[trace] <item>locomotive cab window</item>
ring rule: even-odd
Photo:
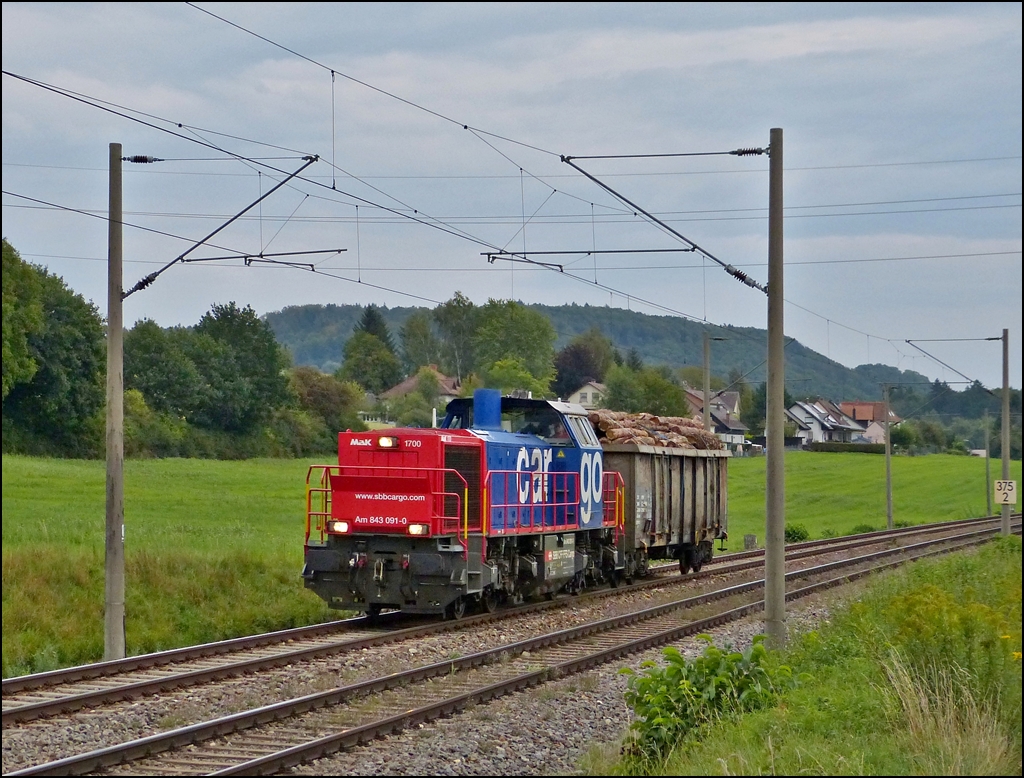
[[[505,431],[520,434],[534,435],[543,438],[552,445],[573,446],[573,441],[563,417],[553,409],[549,407],[529,407],[525,408],[511,408],[502,410],[502,427]]]
[[[569,416],[567,418],[570,423],[577,438],[583,446],[594,447],[599,447],[600,443],[589,420],[589,419],[579,416]]]

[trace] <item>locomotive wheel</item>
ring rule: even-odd
[[[493,613],[497,610],[499,603],[498,593],[490,586],[481,596],[481,603],[483,610],[487,613]]]
[[[378,621],[381,611],[381,606],[378,604],[371,604],[366,608],[365,614],[370,623],[375,623]]]
[[[464,597],[460,595],[447,606],[445,614],[446,618],[456,621],[462,619],[466,611],[466,601]]]

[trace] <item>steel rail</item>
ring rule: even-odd
[[[631,624],[714,600],[756,590],[763,585],[763,581],[753,581],[622,616],[618,616],[500,647],[452,661],[445,661],[234,715],[69,758],[10,773],[14,775],[77,774],[138,759],[171,749],[235,732],[362,696],[426,679],[492,663],[499,657],[519,656],[523,653]],[[959,542],[963,545],[982,542],[997,531],[993,528],[881,551],[847,560],[842,560],[786,574],[788,580],[810,577],[838,569],[897,555],[918,557],[923,553],[946,553],[946,548],[932,549],[937,545]],[[351,744],[353,738],[365,740],[395,726],[395,716],[373,724],[349,729],[330,742]],[[402,714],[408,717],[425,715],[428,708],[439,715],[460,705],[449,700]],[[265,764],[250,761],[234,769],[238,774],[267,769]],[[290,761],[297,752],[295,747],[284,750]],[[311,749],[304,758],[324,744],[296,747]],[[853,580],[854,574],[846,574],[835,581]],[[547,676],[542,672],[536,675],[538,682]],[[744,608],[760,607],[752,603]],[[514,686],[517,680],[505,682]],[[283,762],[276,769],[286,766]]]
[[[561,606],[565,599],[550,602],[532,603],[515,609],[472,617],[456,623],[434,622],[423,625],[323,643],[314,646],[286,650],[271,655],[228,662],[178,673],[145,678],[127,683],[53,697],[44,694],[44,699],[9,705],[2,713],[3,724],[7,725],[75,711],[83,708],[118,702],[277,667],[320,657],[421,637],[439,632],[468,628],[495,620]],[[875,543],[904,534],[923,534],[946,531],[963,525],[993,522],[997,520],[985,518],[921,526],[925,529],[903,528],[896,532],[866,533],[862,535],[792,545],[786,559],[794,560]],[[317,633],[332,633],[347,624],[355,628],[369,623],[362,617],[309,628],[301,628],[162,653],[148,658],[162,658],[176,654],[183,657],[182,661],[192,661],[192,650],[200,652],[200,658],[210,657],[209,649],[219,647],[226,651],[235,646],[237,651],[274,644],[273,638],[291,643]],[[620,595],[635,591],[674,585],[694,579],[673,575],[640,582],[617,589],[595,590],[576,596],[575,600]],[[723,557],[715,573],[729,574],[759,567],[763,550]],[[76,673],[90,666],[69,670]],[[744,557],[755,561],[740,562]]]

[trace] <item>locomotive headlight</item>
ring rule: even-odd
[[[327,528],[329,532],[343,534],[348,533],[350,529],[350,525],[348,521],[339,521],[333,520],[328,522]]]
[[[379,438],[377,442],[380,448],[398,448],[399,444],[399,441],[397,437],[391,437],[385,436]]]
[[[430,532],[430,526],[426,524],[415,523],[408,526],[408,534],[412,535],[421,536],[428,535]]]

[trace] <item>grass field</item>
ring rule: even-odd
[[[133,654],[326,620],[337,616],[301,586],[305,475],[311,460],[227,460],[129,460],[125,467],[126,636],[129,653]],[[2,459],[3,625],[3,676],[98,660],[102,655],[104,504],[105,465],[101,461],[56,460],[4,455]],[[803,524],[814,538],[829,530],[843,535],[859,524],[885,525],[884,464],[882,457],[858,454],[792,453],[787,456],[787,523]],[[933,456],[893,459],[895,520],[918,523],[980,515],[985,511],[984,461],[967,457]],[[742,548],[742,534],[752,533],[764,540],[764,457],[730,461],[729,496],[731,549]],[[1013,462],[1013,477],[1020,481],[1020,462]]]
[[[856,526],[866,524],[882,530],[886,524],[885,464],[883,456],[853,453],[788,452],[786,456],[786,523],[803,525],[814,539],[828,531],[841,535],[850,533]],[[894,521],[916,524],[981,516],[986,512],[985,462],[981,458],[947,455],[892,458],[893,508]],[[733,458],[729,464],[729,521],[730,549],[742,549],[743,534],[755,534],[762,546],[765,532],[765,457]],[[1021,481],[1021,461],[1012,461],[1011,478]],[[999,478],[1001,463],[995,459],[990,463],[992,479]]]

